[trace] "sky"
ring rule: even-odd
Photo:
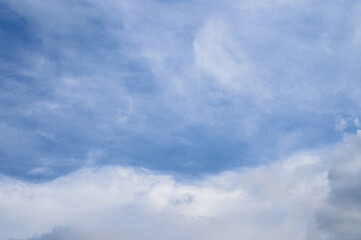
[[[352,240],[361,238],[361,131],[361,5],[360,1],[317,0],[86,0],[0,0],[0,240],[140,240],[193,239],[198,240],[239,239]]]

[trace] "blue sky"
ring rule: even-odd
[[[233,221],[244,224],[244,219],[236,217],[244,212],[255,222],[247,231],[234,235],[248,239],[261,238],[255,226],[263,226],[265,237],[270,234],[267,229],[291,216],[291,224],[278,229],[274,239],[291,239],[298,225],[310,226],[297,240],[312,233],[319,239],[357,239],[361,233],[356,230],[348,232],[337,225],[337,213],[345,217],[339,198],[348,189],[352,202],[357,186],[350,187],[346,172],[354,167],[358,170],[360,114],[361,98],[361,6],[358,1],[240,0],[213,1],[195,0],[107,0],[103,1],[93,0],[5,0],[0,2],[0,133],[0,192],[7,193],[26,205],[28,193],[39,198],[37,205],[50,198],[48,211],[68,211],[66,203],[73,202],[74,207],[88,195],[78,196],[77,200],[64,198],[57,202],[56,190],[68,188],[76,193],[85,180],[96,185],[89,195],[105,194],[118,199],[117,192],[104,192],[104,186],[95,184],[96,179],[124,190],[121,184],[133,186],[122,174],[128,171],[134,181],[150,187],[139,191],[150,199],[125,201],[132,210],[121,208],[119,216],[109,215],[106,209],[115,207],[112,201],[99,201],[108,222],[125,216],[128,210],[136,212],[133,221],[158,219],[154,231],[173,214],[185,216],[207,216],[211,219],[218,219],[224,226]],[[16,232],[11,229],[19,229],[13,220],[16,210],[0,219],[9,230],[1,237],[21,239],[41,239],[50,239],[54,236],[70,236],[104,238],[102,234],[87,231],[97,225],[102,233],[107,228],[96,223],[83,222],[84,215],[56,217],[44,225],[40,216],[36,226],[21,222],[23,231]],[[265,201],[276,208],[248,210],[239,206],[234,215],[223,209],[213,213],[214,205],[230,203],[237,205],[238,192],[249,192],[241,202],[254,201],[261,204]],[[288,203],[277,203],[279,197],[291,191],[292,187],[277,185],[279,180],[289,181],[309,187],[310,191],[294,195],[313,203],[303,205],[290,198]],[[190,226],[188,240],[200,229],[202,238],[207,239],[212,221],[205,223],[173,223]],[[170,203],[160,213],[148,212],[153,206],[153,198]],[[126,233],[115,233],[118,238],[143,239],[144,236],[133,236],[134,228],[125,224]],[[346,170],[335,181],[332,174],[344,161]],[[167,239],[180,229],[174,229],[157,239]],[[154,186],[165,187],[166,201]],[[309,214],[296,221],[298,210]],[[296,206],[297,212],[287,213],[288,206]],[[4,197],[1,210],[12,197]],[[211,205],[200,210],[208,197]],[[139,193],[131,192],[129,199],[136,199]],[[295,172],[304,163],[313,165]],[[270,224],[258,216],[267,214]],[[187,208],[181,204],[190,202],[196,204]],[[320,182],[316,187],[307,178]],[[317,199],[312,198],[314,192],[321,192]],[[356,205],[353,211],[361,212],[361,206]],[[178,205],[176,210],[169,210],[170,206]],[[194,188],[205,194],[198,196]],[[110,224],[109,229],[114,230],[117,226]],[[234,229],[228,230],[220,229],[220,234]],[[149,230],[145,221],[142,227]],[[275,195],[267,195],[275,189]]]
[[[359,114],[359,78],[361,71],[357,66],[360,56],[357,2],[340,3],[336,1],[304,2],[276,1],[272,4],[260,1],[228,1],[223,3],[196,1],[140,1],[134,2],[100,1],[4,1],[1,5],[1,119],[2,139],[0,143],[1,171],[14,176],[39,179],[59,176],[87,165],[133,165],[152,169],[190,174],[214,173],[229,169],[272,161],[298,150],[324,147],[341,140],[344,131],[354,131],[358,126],[354,124]],[[346,126],[339,130],[336,125],[348,118]],[[32,174],[37,168],[45,171]]]

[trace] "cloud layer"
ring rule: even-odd
[[[99,236],[107,236],[111,239],[250,239],[357,239],[361,237],[359,228],[361,208],[358,191],[361,182],[360,149],[361,133],[356,136],[348,136],[342,145],[336,148],[333,154],[300,153],[285,160],[254,168],[248,168],[207,176],[200,180],[175,179],[170,176],[139,169],[110,166],[97,169],[84,169],[45,183],[28,183],[3,177],[0,183],[1,239],[13,238],[24,239],[34,234],[33,240],[67,239],[71,236],[92,236],[95,240]],[[67,226],[55,228],[52,233],[42,234],[50,231],[55,226]]]

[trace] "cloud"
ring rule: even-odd
[[[73,239],[82,240],[135,240],[135,238],[118,234],[100,233],[95,233],[88,230],[76,227],[55,227],[50,233],[46,233],[41,235],[32,237],[27,239],[28,240],[75,240]]]
[[[237,238],[298,239],[331,237],[335,239],[357,239],[360,233],[357,227],[360,223],[358,156],[359,136],[349,139],[329,161],[316,155],[299,155],[288,160],[236,171],[232,168],[276,158],[299,149],[337,143],[343,130],[358,127],[360,99],[359,58],[357,10],[352,10],[355,3],[341,4],[335,0],[315,4],[308,1],[229,1],[221,4],[217,1],[209,1],[206,6],[200,1],[165,2],[157,1],[52,1],[44,3],[39,1],[7,1],[9,10],[17,21],[11,21],[22,34],[9,33],[5,39],[18,39],[16,52],[2,60],[1,98],[6,104],[1,104],[0,141],[1,171],[15,177],[3,177],[0,184],[0,227],[2,238],[26,238],[35,233],[49,232],[54,226],[75,224],[88,229],[132,234],[141,239],[212,239]],[[168,175],[132,168],[101,166],[126,163],[157,169],[193,173],[232,170],[191,182],[180,182]],[[35,184],[13,179],[23,175],[59,177],[54,180]],[[74,231],[54,229],[53,234],[59,234]],[[81,170],[62,176],[75,169]],[[335,129],[335,119],[340,119]]]
[[[347,136],[344,145],[337,150],[333,157],[328,175],[330,188],[329,199],[318,213],[317,217],[320,228],[330,235],[330,239],[343,239],[348,240],[359,239],[361,236],[361,231],[359,227],[361,223],[361,197],[360,193],[361,183],[361,152],[360,148],[361,144],[361,133],[359,130],[356,137]]]
[[[223,88],[230,89],[239,90],[243,88],[249,88],[250,84],[249,81],[255,81],[253,78],[247,57],[242,54],[242,51],[231,33],[230,26],[224,21],[223,21],[214,17],[208,20],[201,29],[195,38],[194,43],[194,49],[195,61],[198,67],[206,74],[220,83]]]
[[[45,183],[29,183],[3,177],[0,183],[0,225],[1,239],[13,238],[24,239],[34,234],[39,234],[34,239],[66,239],[72,236],[87,236],[76,229],[92,229],[95,235],[88,233],[96,239],[96,232],[109,232],[142,239],[238,239],[266,238],[271,239],[305,239],[314,222],[313,215],[327,196],[327,174],[318,156],[300,154],[289,159],[263,166],[207,176],[199,180],[176,180],[170,176],[139,169],[110,166],[97,169],[83,169],[72,174]],[[51,234],[42,234],[59,225],[64,226],[76,225],[74,229],[55,229]]]
[[[54,180],[41,183],[31,183],[2,176],[0,183],[0,239],[21,239],[42,240],[75,238],[80,239],[171,239],[256,239],[335,239],[360,239],[361,233],[359,229],[361,210],[359,191],[361,184],[361,169],[360,158],[361,132],[355,135],[346,135],[344,142],[330,150],[331,154],[320,152],[301,152],[286,159],[260,166],[229,171],[214,175],[208,175],[198,179],[176,178],[172,176],[143,169],[127,167],[109,166],[98,168],[85,168]]]
[[[1,2],[0,79],[0,171],[5,174],[0,181],[0,238],[26,239],[36,234],[35,239],[104,237],[103,231],[141,239],[351,239],[360,239],[360,170],[360,134],[353,136],[346,135],[359,127],[360,111],[360,4],[356,1],[341,3],[337,1],[246,0],[212,1],[121,1],[109,0],[55,1],[9,1]],[[346,131],[345,142],[328,156],[317,153],[300,153],[281,161],[271,162],[303,149],[324,147],[337,143]],[[205,177],[195,180],[178,179],[160,172],[141,169],[134,166],[185,173],[209,173]],[[32,182],[17,180],[17,177],[30,178]],[[49,180],[34,184],[35,179]]]
[[[234,167],[275,159],[305,148],[321,147],[339,141],[344,127],[349,126],[346,130],[354,129],[341,121],[335,129],[335,119],[359,118],[359,55],[359,46],[354,43],[359,28],[357,3],[353,0],[344,5],[336,1],[319,2],[278,0],[270,1],[206,1],[137,1],[90,0],[82,1],[4,1],[5,13],[1,21],[12,30],[3,29],[1,66],[4,73],[1,78],[2,116],[0,126],[6,134],[0,140],[1,158],[4,173],[26,177],[31,170],[48,167],[57,177],[88,164],[87,155],[101,150],[103,154],[93,165],[116,164],[129,164],[156,169],[197,173],[222,171]],[[25,161],[22,152],[26,152],[26,164],[12,164]],[[21,145],[24,151],[11,151]],[[230,155],[219,164],[224,153]],[[215,150],[214,145],[222,147]]]

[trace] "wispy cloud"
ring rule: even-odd
[[[4,163],[3,172],[25,176],[32,169],[41,168],[45,159],[52,159],[46,166],[57,168],[55,176],[83,166],[91,152],[102,151],[104,156],[98,164],[132,164],[157,169],[196,173],[222,170],[277,158],[305,148],[321,147],[340,141],[342,133],[334,122],[340,119],[359,118],[360,90],[358,82],[360,71],[358,67],[360,47],[356,43],[359,26],[358,2],[352,1],[342,5],[336,1],[315,3],[310,1],[210,1],[206,4],[202,1],[50,1],[15,1],[6,2],[2,5],[7,13],[3,19],[6,24],[13,24],[16,31],[4,31],[3,47],[13,39],[17,48],[10,52],[2,47],[2,88],[1,123],[12,142],[1,141],[2,158],[21,163],[24,158],[19,152],[8,152],[28,139],[32,146],[27,155],[27,165]],[[76,158],[73,165],[59,166]],[[225,145],[216,151],[213,145]],[[155,160],[149,163],[148,156]],[[18,141],[20,135],[25,137]]]

